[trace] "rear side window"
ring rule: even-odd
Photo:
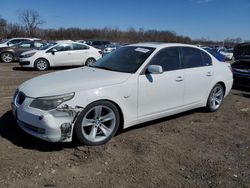
[[[19,47],[24,48],[31,48],[32,44],[32,42],[30,41],[26,41],[28,42],[23,42],[18,45]]]
[[[69,44],[60,44],[54,47],[57,51],[67,51],[71,50],[71,45]]]
[[[180,65],[179,52],[178,48],[174,47],[169,47],[171,48],[166,48],[159,51],[153,58],[150,63],[152,65],[161,65],[163,69],[163,71],[170,71],[180,69]]]
[[[89,49],[89,47],[85,45],[79,44],[73,44],[73,50],[84,50]]]
[[[189,47],[184,47],[180,48],[182,49],[182,62],[183,68],[192,68],[204,66],[203,62],[203,58],[201,52],[201,50],[195,48]]]

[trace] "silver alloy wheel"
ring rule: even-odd
[[[38,61],[37,59],[36,66],[38,70],[46,70],[48,65],[46,60],[40,59]]]
[[[7,52],[3,52],[1,55],[2,60],[6,63],[11,63],[13,60],[13,55],[12,54]]]
[[[220,85],[216,85],[213,89],[210,95],[210,99],[209,100],[210,106],[212,109],[213,110],[217,110],[220,106],[222,102],[224,94],[223,88]]]
[[[96,106],[95,106],[88,111],[84,116],[81,123],[81,130],[83,135],[88,141],[93,142],[100,142],[108,138],[113,132],[115,128],[116,122],[116,117],[114,111],[110,108],[106,106],[100,105]]]

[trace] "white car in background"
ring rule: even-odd
[[[227,60],[232,60],[233,58],[233,49],[220,48],[219,50],[218,48],[218,52],[223,55],[224,55]]]
[[[233,82],[233,78],[231,68],[229,63],[221,63],[214,57],[202,49],[191,45],[164,43],[140,43],[122,47],[116,50],[109,55],[105,56],[92,65],[81,68],[60,71],[40,76],[27,81],[18,87],[13,97],[12,106],[13,113],[17,120],[18,125],[26,132],[38,138],[53,142],[67,142],[72,140],[74,134],[82,144],[95,145],[103,144],[110,140],[115,134],[118,128],[126,128],[144,122],[175,114],[196,108],[202,107],[206,107],[208,111],[217,111],[220,107],[225,96],[230,92]]]
[[[3,47],[10,47],[21,42],[28,41],[36,40],[40,40],[41,39],[33,38],[12,38],[10,39],[6,39],[1,41],[0,44],[0,48]]]
[[[59,41],[55,43],[51,43],[42,47],[38,50],[27,51],[27,52],[21,54],[20,57],[19,62],[20,66],[25,67],[29,67],[34,68],[41,71],[46,70],[50,67],[65,66],[76,66],[89,65],[93,63],[97,60],[102,57],[102,52],[99,50],[93,47],[89,46],[85,44],[68,41]]]

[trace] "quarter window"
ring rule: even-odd
[[[201,51],[201,52],[203,59],[203,64],[204,66],[208,66],[212,65],[212,60],[210,56],[205,52]]]
[[[183,68],[192,68],[204,66],[203,63],[203,58],[201,52],[201,50],[195,48],[187,47],[182,47],[182,64]]]
[[[176,70],[180,68],[180,63],[179,52],[178,48],[174,47],[169,47],[171,48],[166,48],[159,51],[153,58],[150,63],[152,65],[161,65],[163,69],[163,71],[169,71]]]

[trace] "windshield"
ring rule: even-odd
[[[99,68],[109,70],[120,72],[131,73],[135,73],[137,70],[145,61],[152,53],[155,49],[155,48],[144,47],[132,46],[125,46],[127,47],[122,47],[118,49],[112,53],[107,55],[100,59],[95,63],[90,66],[92,67]]]
[[[56,45],[58,43],[48,43],[43,45],[38,49],[41,50],[45,50],[52,46]]]

